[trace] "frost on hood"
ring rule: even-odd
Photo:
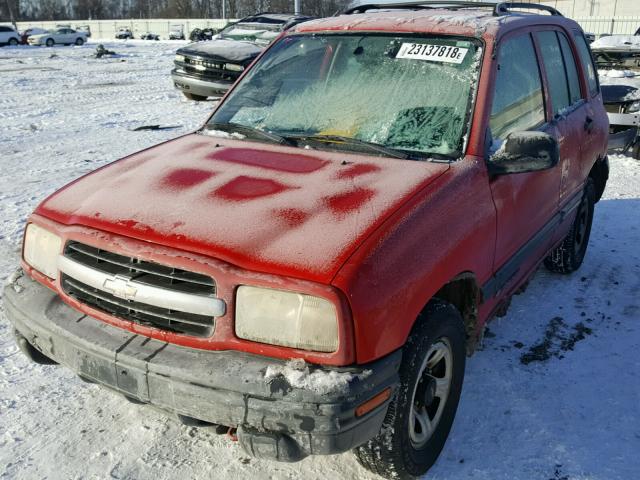
[[[257,56],[261,52],[262,48],[248,42],[220,39],[212,41],[192,43],[180,49],[179,53],[189,54],[189,53],[216,57],[222,59],[233,62],[240,63],[246,62]]]
[[[640,73],[629,70],[622,70],[613,69],[609,70],[599,70],[598,73],[601,86],[614,85],[620,85],[632,87],[625,96],[618,100],[625,102],[640,100]]]
[[[246,138],[245,135],[235,132],[231,132],[231,133],[219,130],[211,129],[203,129],[199,133],[209,136],[220,138],[241,140]]]
[[[278,377],[283,377],[292,387],[305,390],[311,391],[319,395],[342,391],[346,390],[350,382],[356,379],[362,380],[369,376],[371,372],[367,371],[361,374],[354,374],[347,372],[343,372],[329,371],[318,369],[311,371],[310,366],[306,364],[304,360],[300,359],[294,359],[281,366],[271,366],[267,367],[264,378],[268,383]]]

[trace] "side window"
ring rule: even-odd
[[[512,37],[501,43],[498,59],[498,68],[490,120],[490,126],[493,139],[505,139],[508,134],[514,131],[532,130],[543,124],[545,120],[541,78],[531,36],[527,34],[516,37]]]
[[[571,105],[569,90],[563,57],[555,31],[547,31],[535,33],[539,43],[541,56],[544,63],[547,78],[547,82],[554,114],[556,115]]]
[[[0,26],[0,32],[9,32],[11,31],[8,27]]]
[[[580,85],[577,67],[568,39],[564,34],[558,32],[557,34],[559,39],[569,85],[569,91],[572,104],[580,100],[582,97],[580,90]]]
[[[582,33],[578,31],[574,31],[574,38],[580,58],[588,84],[590,94],[594,95],[598,93],[599,89],[595,66],[594,66],[592,54]]]

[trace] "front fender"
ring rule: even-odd
[[[413,198],[386,221],[366,240],[341,268],[332,283],[346,293],[352,310],[355,333],[357,362],[363,363],[383,356],[403,346],[419,313],[440,288],[461,272],[473,272],[480,284],[488,280],[491,275],[495,244],[496,218],[487,172],[483,162],[479,158],[469,157],[452,164],[450,169],[431,184],[415,194]]]

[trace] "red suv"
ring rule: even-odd
[[[444,9],[425,2],[392,6],[363,5],[336,17],[301,24],[275,41],[233,87],[201,130],[134,154],[87,175],[49,196],[30,217],[24,236],[22,270],[5,289],[5,306],[22,350],[35,361],[64,364],[85,379],[116,390],[132,401],[153,404],[177,415],[188,424],[215,425],[217,431],[230,431],[251,455],[285,461],[354,450],[362,465],[389,478],[420,476],[434,463],[450,431],[461,392],[466,356],[472,353],[488,320],[505,309],[512,294],[527,281],[542,261],[553,272],[572,273],[584,260],[595,207],[608,179],[607,146],[608,123],[587,41],[579,25],[551,8],[529,4],[490,4],[447,1]],[[513,14],[522,6],[551,14]]]

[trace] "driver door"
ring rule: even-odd
[[[494,294],[507,290],[529,271],[550,246],[553,227],[551,221],[557,212],[561,174],[560,165],[540,171],[493,176],[490,185],[496,210],[497,222],[496,246],[493,269],[495,274]],[[519,33],[508,36],[500,42],[497,59],[492,108],[490,119],[490,129],[492,140],[492,153],[498,150],[510,132],[532,130],[542,131],[558,138],[557,127],[547,122],[545,103],[544,85],[535,45],[531,33]]]

